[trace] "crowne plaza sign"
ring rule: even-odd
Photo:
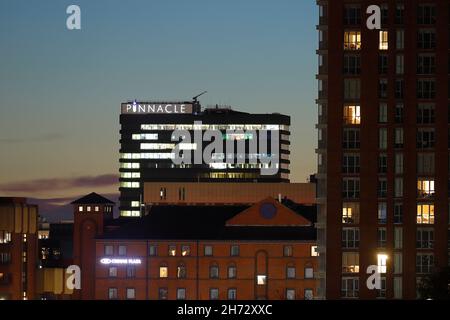
[[[131,103],[121,103],[121,113],[124,114],[191,114],[193,111],[193,105],[190,103],[163,103],[143,102],[139,102],[135,101]]]

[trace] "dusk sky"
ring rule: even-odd
[[[37,198],[70,198],[93,191],[106,194],[118,193],[119,133],[119,103],[130,99],[147,100],[187,100],[206,89],[209,93],[201,97],[201,105],[226,104],[239,110],[255,113],[279,112],[291,116],[291,182],[304,182],[316,169],[314,149],[317,141],[314,127],[316,120],[316,84],[317,8],[314,0],[144,0],[72,1],[52,0],[43,1],[1,0],[0,5],[0,195],[13,195]],[[82,30],[69,31],[66,27],[66,7],[74,3],[81,7]]]

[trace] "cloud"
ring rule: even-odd
[[[32,137],[18,138],[0,138],[0,143],[9,144],[21,143],[34,142],[34,143],[39,142],[49,142],[59,140],[64,138],[64,135],[59,133],[50,133],[46,134]]]
[[[93,188],[113,186],[118,184],[118,174],[103,174],[105,175],[91,176],[84,176],[68,178],[62,178],[40,179],[25,181],[0,184],[0,191],[11,193],[13,192],[20,193],[49,192],[47,191],[60,191],[65,189],[88,188]]]

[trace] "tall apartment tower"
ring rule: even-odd
[[[360,298],[415,299],[421,278],[449,264],[449,150],[450,146],[449,87],[449,1],[441,0],[383,0],[318,0],[319,10],[319,87],[317,104],[319,109],[318,138],[318,233],[320,258],[321,296],[330,299]],[[366,24],[368,18],[367,9],[369,5],[378,5],[381,10],[381,30],[369,30]],[[381,290],[371,290],[366,286],[367,268],[374,264],[382,274]]]

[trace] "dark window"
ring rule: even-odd
[[[404,105],[402,104],[397,104],[395,108],[395,123],[403,123],[403,117],[404,111],[403,113],[404,107]]]
[[[382,174],[386,174],[387,172],[387,155],[385,154],[380,154],[378,158],[378,173]]]
[[[395,19],[395,23],[398,24],[404,24],[404,12],[405,8],[403,3],[398,3],[396,4]]]
[[[424,29],[422,29],[418,31],[418,48],[421,49],[435,49],[436,45],[436,34],[434,30]]]
[[[214,265],[211,265],[209,271],[209,275],[211,279],[215,279],[219,278],[219,268],[216,264],[212,264]]]
[[[403,99],[404,97],[404,80],[400,79],[397,79],[395,82],[395,98],[398,99]]]
[[[386,79],[380,79],[379,82],[379,98],[383,98],[383,99],[387,98],[388,94],[388,80]]]
[[[136,270],[134,266],[127,266],[126,272],[127,276],[127,278],[134,278],[136,274]]]
[[[237,245],[232,245],[230,249],[230,255],[233,256],[239,256],[239,246]]]
[[[343,148],[346,149],[356,149],[360,148],[360,132],[359,128],[344,128],[343,136]]]
[[[379,62],[378,60],[379,66],[379,73],[382,74],[387,74],[388,72],[388,55],[386,54],[380,54],[379,57]]]
[[[347,25],[360,25],[361,23],[361,9],[359,5],[346,5],[344,9],[344,24]]]
[[[417,23],[421,25],[435,24],[436,22],[436,9],[435,5],[431,4],[421,4],[418,6],[417,19]]]
[[[344,74],[349,75],[356,75],[360,74],[361,70],[361,59],[359,55],[344,55]]]
[[[166,288],[159,288],[159,299],[162,300],[167,300],[168,298],[168,289]]]
[[[435,121],[435,105],[433,104],[419,104],[417,110],[417,123],[420,124],[433,124]]]
[[[422,128],[417,130],[417,148],[422,149],[430,148],[434,148],[435,142],[435,133],[434,128]]]
[[[343,173],[352,174],[356,174],[360,172],[360,158],[359,154],[344,154],[343,159]]]
[[[434,79],[419,79],[417,82],[417,98],[420,99],[434,99],[436,94],[435,81]]]
[[[417,64],[417,73],[420,74],[434,74],[435,72],[436,66],[436,62],[435,55],[433,54],[420,54],[418,55]]]
[[[394,206],[394,223],[397,224],[401,224],[403,221],[403,204],[401,203],[395,203]]]
[[[378,180],[378,184],[377,193],[379,198],[385,198],[387,195],[387,180],[385,179],[380,179]]]

